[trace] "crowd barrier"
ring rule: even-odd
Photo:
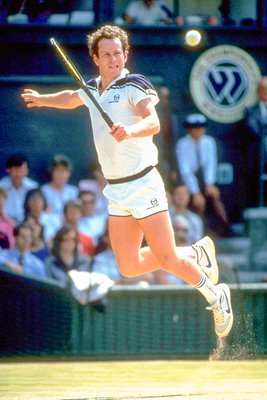
[[[194,288],[187,286],[153,286],[146,288],[135,286],[115,286],[110,290],[105,306],[99,304],[82,306],[72,298],[71,294],[54,281],[39,280],[9,272],[0,267],[0,328],[0,356],[49,355],[94,358],[199,358],[206,357],[214,352],[217,346],[214,330],[212,314],[205,310],[206,304],[205,300]],[[267,356],[267,284],[231,284],[232,300],[235,317],[234,327],[226,342],[223,356],[227,358],[255,358]]]

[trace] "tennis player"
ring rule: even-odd
[[[112,247],[121,273],[127,277],[139,276],[161,268],[179,277],[187,283],[196,287],[204,296],[209,304],[207,308],[213,311],[216,334],[220,337],[226,337],[231,329],[233,322],[229,287],[225,284],[218,284],[218,268],[215,256],[214,244],[210,238],[205,237],[191,247],[176,247],[163,181],[156,167],[158,160],[158,153],[152,137],[159,133],[160,125],[155,106],[158,101],[157,93],[151,83],[144,76],[130,73],[125,69],[129,48],[127,32],[116,26],[104,25],[88,36],[89,52],[99,70],[99,76],[95,79],[90,80],[87,84],[93,95],[115,123],[110,129],[83,90],[67,90],[50,94],[41,94],[35,90],[25,89],[22,96],[28,107],[51,107],[63,109],[72,109],[84,105],[89,108],[96,148],[103,173],[108,183],[103,192],[109,201],[109,230]],[[148,247],[141,247],[143,236],[145,236]]]

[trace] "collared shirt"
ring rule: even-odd
[[[95,245],[97,245],[100,236],[104,234],[106,228],[107,220],[107,216],[105,215],[97,215],[95,214],[91,216],[86,216],[82,217],[78,223],[78,231],[92,238]]]
[[[31,253],[32,252],[26,251],[22,256],[21,253],[15,248],[7,250],[3,250],[0,254],[0,261],[1,263],[5,263],[5,261],[9,261],[23,266],[23,271],[27,274],[28,274],[40,277],[46,277],[47,275],[45,266],[43,262]]]
[[[156,165],[158,161],[158,152],[153,140],[152,136],[133,138],[119,142],[113,139],[110,133],[110,128],[101,116],[99,112],[82,89],[78,92],[81,99],[89,109],[93,130],[94,139],[99,160],[104,175],[106,179],[115,179],[133,175],[141,171],[150,165]],[[100,95],[99,91],[100,77],[92,80],[87,83],[89,89],[98,102],[108,114],[114,122],[120,122],[126,126],[134,124],[142,120],[142,117],[137,113],[136,106],[141,100],[150,98],[155,105],[158,101],[158,96],[152,84],[142,75],[129,74],[125,68],[120,75],[110,83],[104,92]]]
[[[68,284],[69,279],[68,275],[68,271],[75,269],[75,270],[80,271],[85,271],[89,272],[91,263],[91,257],[87,255],[83,254],[78,254],[74,261],[72,265],[63,264],[62,260],[52,255],[47,258],[45,263],[48,275],[48,277],[56,280],[61,282],[64,286]]]
[[[58,214],[58,215],[62,216],[63,214],[63,209],[66,202],[76,199],[78,197],[79,191],[78,187],[68,184],[64,185],[64,186],[63,190],[59,192],[52,187],[50,183],[48,183],[41,186],[41,189],[46,199],[48,207],[52,213]]]
[[[198,164],[200,160],[204,182],[206,184],[215,184],[217,171],[217,149],[215,139],[208,135],[202,135],[198,141],[194,140],[190,134],[187,134],[186,136],[178,140],[176,147],[176,154],[181,175],[191,194],[194,194],[201,191],[196,174],[199,168]],[[199,161],[198,158],[198,150],[199,152]]]
[[[24,219],[24,202],[26,194],[29,190],[39,187],[38,183],[27,177],[23,177],[22,184],[19,188],[15,188],[12,183],[10,176],[4,176],[0,181],[0,187],[6,190],[7,194],[7,198],[5,202],[4,211],[5,214],[16,221],[16,223],[21,223]]]
[[[94,257],[93,268],[93,272],[95,272],[103,274],[107,276],[111,279],[116,281],[122,278],[122,275],[121,275],[112,250],[110,249],[106,249],[98,254]]]
[[[39,223],[43,226],[44,230],[44,238],[46,242],[47,242],[54,237],[58,229],[62,226],[63,222],[63,216],[52,212],[42,211],[40,216]]]

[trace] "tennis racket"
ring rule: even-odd
[[[98,110],[105,121],[110,128],[112,127],[114,123],[113,122],[109,116],[105,111],[99,104],[90,91],[81,75],[77,69],[71,61],[65,52],[62,48],[54,38],[50,38],[50,42],[51,44],[54,48],[62,61],[76,82],[85,92],[95,106]]]

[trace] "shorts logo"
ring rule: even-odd
[[[158,204],[158,200],[155,198],[154,198],[150,200],[152,206],[157,206]]]
[[[157,199],[156,198],[153,198],[150,200],[151,206],[149,207],[146,208],[149,209],[159,206],[159,203]]]
[[[120,95],[119,94],[115,94],[113,97],[113,100],[109,101],[109,103],[118,103],[120,99]]]
[[[229,45],[224,45],[211,48],[202,54],[197,60],[193,66],[190,76],[190,89],[192,97],[199,110],[212,120],[223,123],[231,123],[240,120],[243,116],[244,108],[253,104],[256,100],[256,87],[261,77],[261,73],[259,67],[251,56],[243,50],[238,47]]]

